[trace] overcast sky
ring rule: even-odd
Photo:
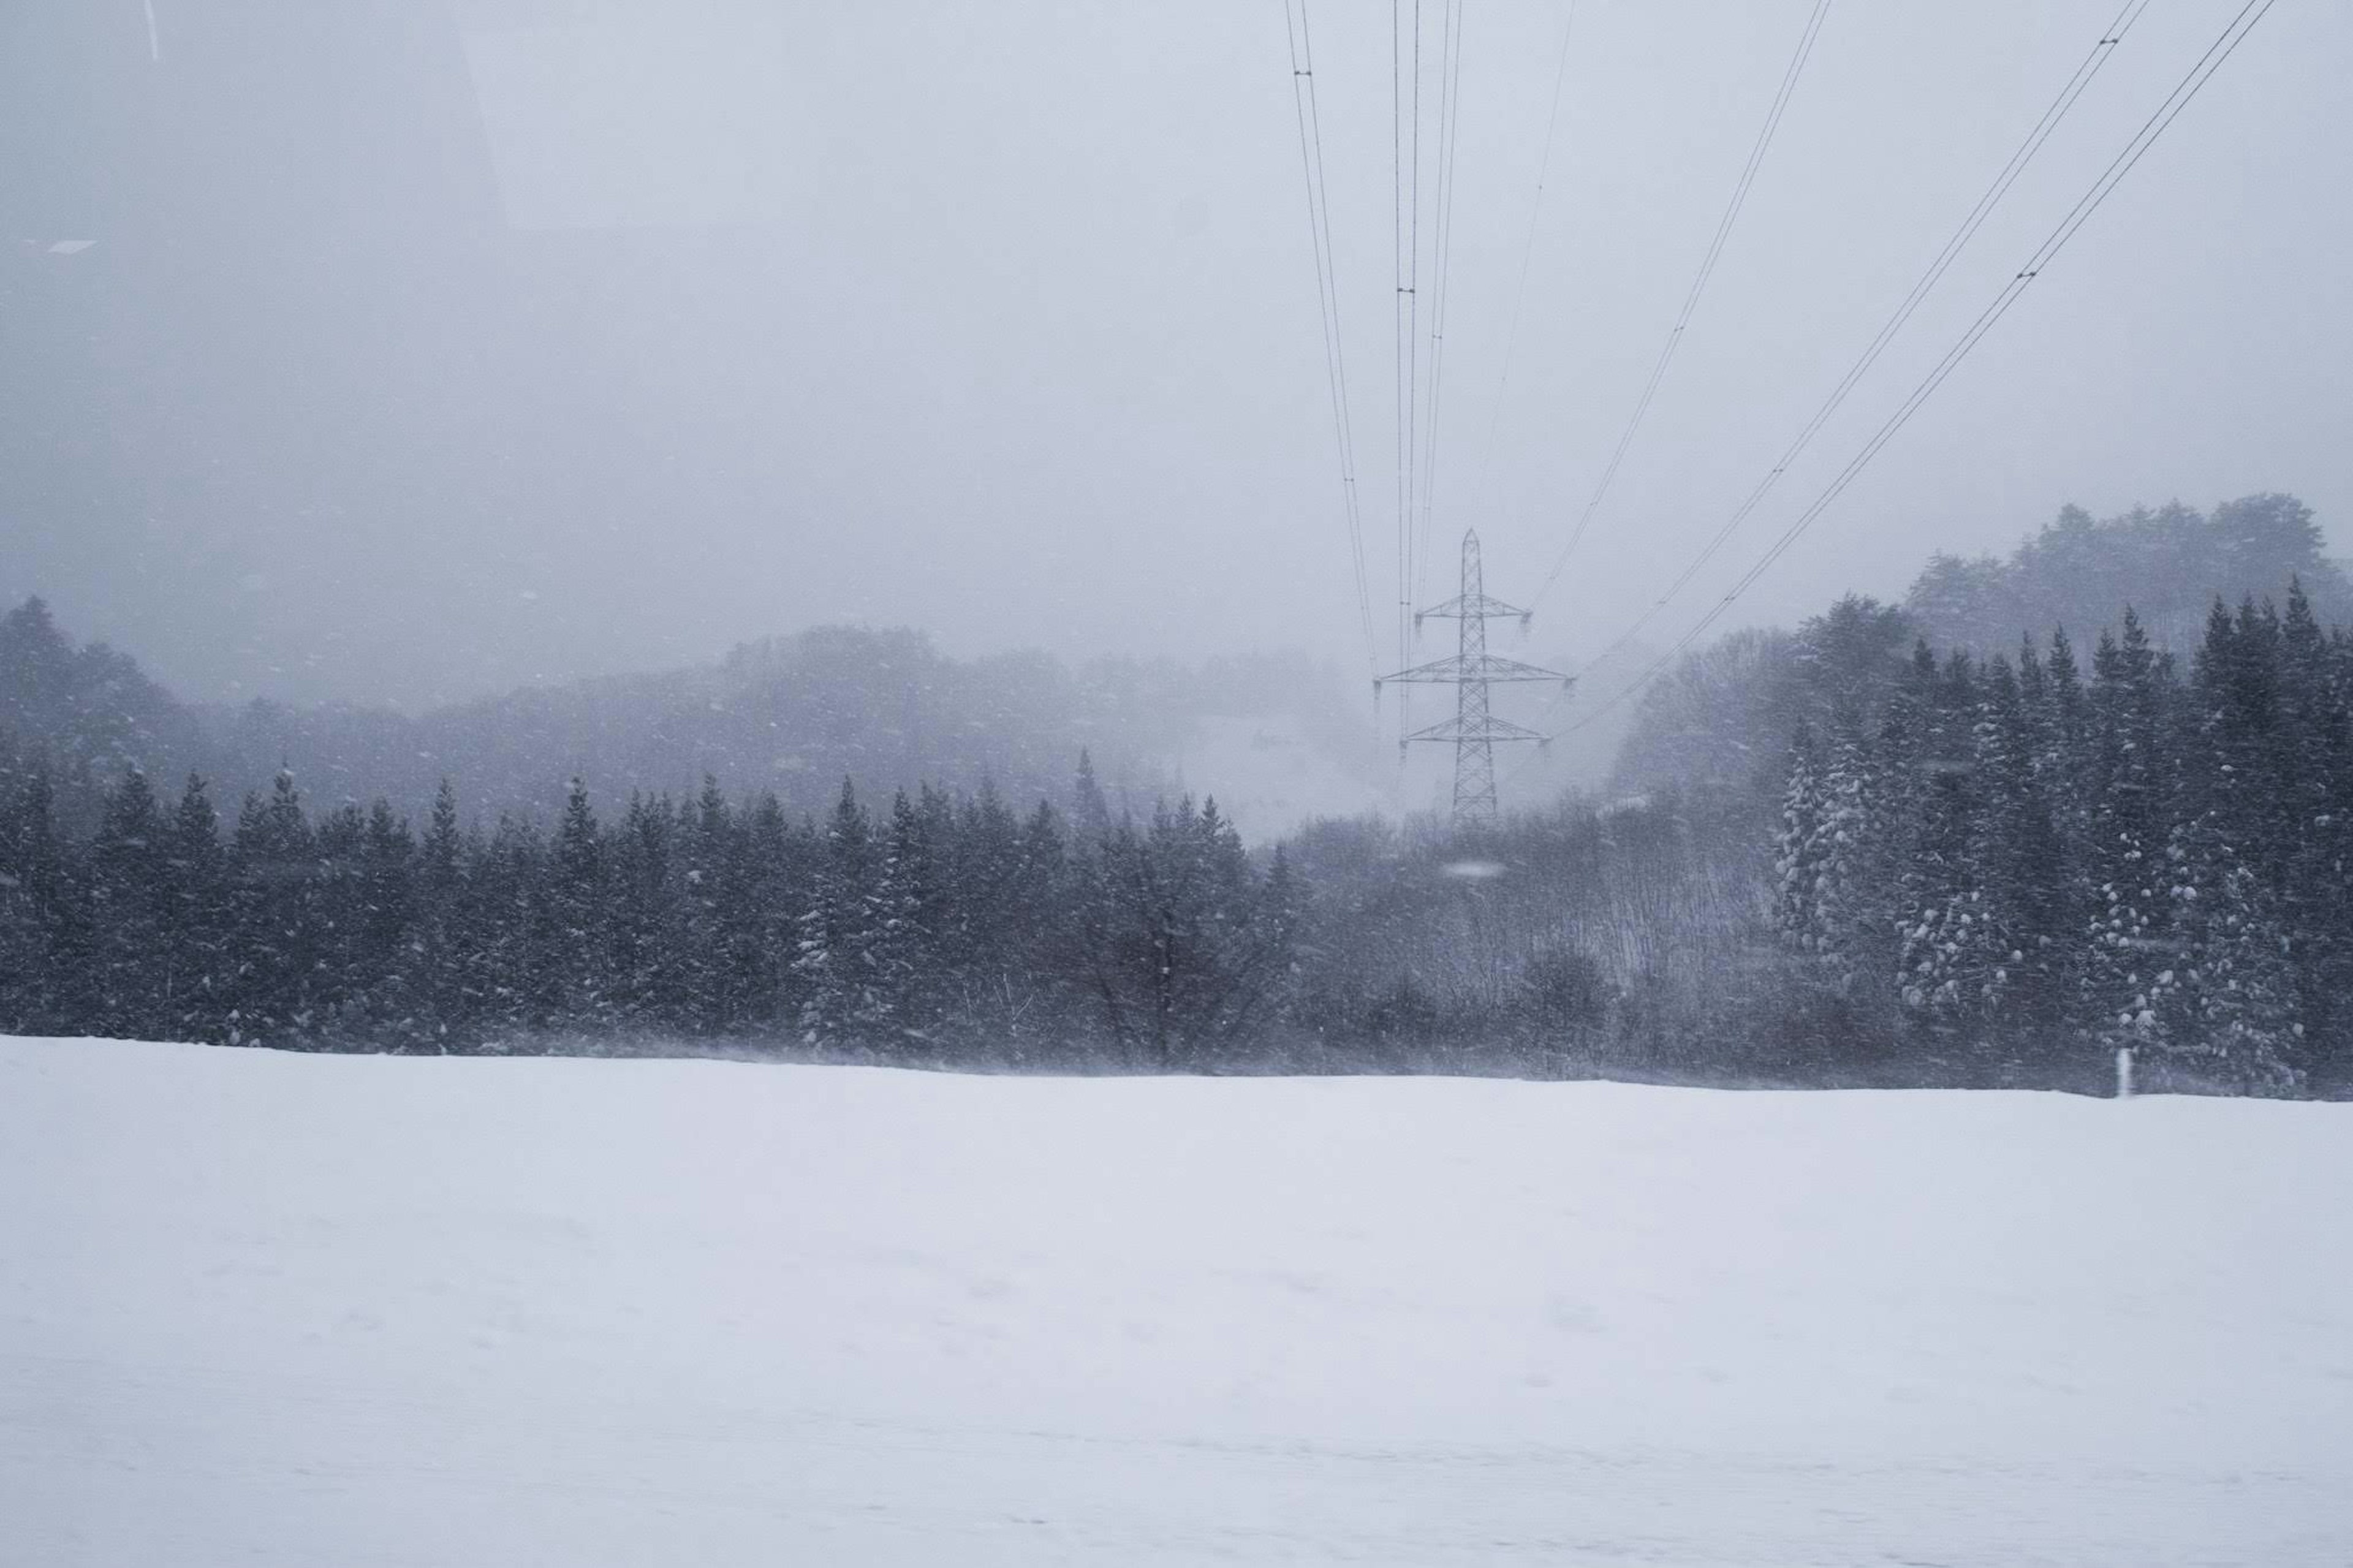
[[[1366,668],[1342,516],[1281,1],[783,6],[747,0],[494,0],[232,5],[57,0],[0,20],[6,260],[0,267],[0,594],[45,593],[75,632],[114,640],[187,694],[427,702],[550,679],[707,659],[740,639],[841,619],[920,626],[958,654],[1033,644],[1071,657],[1305,646]],[[2292,489],[2353,550],[2353,275],[2344,259],[2353,135],[2342,89],[2353,8],[2284,0],[1983,347],[1726,623],[1794,619],[1847,587],[1894,596],[1931,550],[2004,550],[2057,510]],[[1534,206],[1566,0],[1471,0],[1466,6],[1434,513],[1440,596],[1463,526],[1482,531],[1495,595],[1533,595],[1623,428],[1799,37],[1811,0],[1579,0],[1543,205]],[[1728,515],[1870,338],[2117,11],[2121,0],[1839,0],[1658,399],[1529,645],[1571,659],[1609,642]],[[1658,632],[1679,631],[1805,504],[2001,286],[2239,7],[2239,0],[2155,0],[2035,165],[1842,414]],[[1389,8],[1326,0],[1310,9],[1372,592],[1395,600]],[[1435,147],[1439,0],[1427,0],[1426,145]],[[1502,374],[1522,263],[1528,278],[1508,387]]]

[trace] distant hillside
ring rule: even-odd
[[[1036,652],[955,660],[917,632],[833,626],[743,646],[712,665],[533,689],[411,716],[389,710],[255,701],[239,707],[184,705],[125,656],[96,644],[78,648],[36,599],[0,618],[0,734],[10,750],[40,752],[69,775],[84,768],[104,782],[132,763],[168,781],[189,770],[206,774],[217,799],[230,804],[288,767],[314,801],[385,799],[420,818],[441,778],[453,779],[470,817],[524,811],[551,820],[575,773],[603,800],[635,792],[691,795],[708,773],[732,792],[772,790],[792,812],[823,810],[845,775],[880,795],[923,782],[971,790],[987,778],[1014,799],[1065,795],[1083,748],[1109,789],[1145,807],[1161,792],[1219,793],[1235,721],[1253,721],[1282,739],[1300,789],[1261,768],[1237,784],[1255,797],[1248,830],[1272,834],[1314,811],[1356,805],[1346,772],[1365,752],[1337,674],[1303,657],[1267,655],[1186,667],[1166,661],[1103,660],[1076,670]]]
[[[132,759],[146,763],[195,755],[201,744],[195,718],[166,691],[145,675],[133,659],[99,642],[78,647],[56,624],[47,605],[36,596],[0,616],[0,732],[39,741],[63,763],[87,763],[95,769],[114,768]]]
[[[1936,555],[1911,587],[1905,606],[1931,645],[1988,652],[2013,649],[2025,631],[2042,637],[2058,626],[2086,645],[2129,603],[2159,647],[2193,646],[2217,595],[2234,606],[2243,598],[2283,600],[2291,577],[2298,578],[2324,625],[2353,621],[2353,582],[2324,554],[2322,535],[2309,508],[2292,495],[2269,493],[2222,502],[2205,515],[2178,501],[2100,521],[2072,504],[2006,558]]]
[[[99,787],[132,763],[164,774],[210,765],[215,757],[195,715],[144,674],[134,660],[100,642],[79,647],[57,625],[46,603],[35,596],[0,616],[0,782],[15,768],[37,758],[56,775],[58,811],[68,826],[81,831],[94,826]]]
[[[2005,559],[1933,555],[1898,608],[1850,595],[1795,630],[1739,631],[1689,653],[1644,691],[1612,773],[1612,788],[1630,793],[1664,789],[1748,795],[1757,810],[1769,813],[1798,722],[1825,726],[1842,705],[1868,712],[1899,679],[1918,639],[1936,649],[2015,656],[2022,635],[2043,638],[2063,626],[2084,658],[2130,604],[2155,645],[2186,652],[2197,645],[2214,599],[2284,602],[2291,580],[2299,581],[2323,626],[2353,625],[2353,581],[2323,553],[2322,535],[2310,510],[2294,496],[2273,493],[2221,503],[2206,514],[2177,502],[2100,521],[2071,505]]]

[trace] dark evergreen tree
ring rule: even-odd
[[[248,795],[230,844],[231,918],[228,1010],[224,1019],[230,1043],[308,1046],[317,1017],[320,981],[328,958],[318,895],[320,873],[313,836],[291,773],[280,771],[268,797]]]
[[[883,936],[873,894],[879,881],[871,824],[847,778],[823,835],[823,849],[808,902],[801,920],[793,972],[801,990],[799,1021],[805,1043],[821,1047],[853,1047],[869,1043],[887,1019],[888,996],[877,987],[877,949]]]
[[[29,1033],[82,1032],[78,1021],[87,1016],[87,999],[73,994],[66,978],[72,964],[89,960],[75,945],[87,941],[87,928],[71,913],[72,891],[66,850],[56,822],[52,776],[45,760],[16,760],[0,788],[0,1003],[9,1029]]]
[[[2099,1049],[2147,1048],[2163,1044],[2179,981],[2169,890],[2164,862],[2168,837],[2167,807],[2171,793],[2165,742],[2170,698],[2166,674],[2134,612],[2125,609],[2120,637],[2103,633],[2094,657],[2089,759],[2086,877],[2092,902],[2083,963],[2085,1018]]]
[[[170,919],[170,847],[164,817],[147,776],[134,766],[106,796],[104,814],[88,858],[79,920],[86,923],[90,972],[83,976],[93,1009],[92,1032],[118,1037],[152,1037],[170,1031],[162,957]]]
[[[213,1041],[223,1037],[221,994],[225,993],[232,905],[218,821],[205,779],[192,773],[187,777],[168,829],[169,850],[166,864],[166,916],[163,950],[163,998],[174,1037]]]

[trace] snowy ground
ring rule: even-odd
[[[30,1564],[969,1564],[1226,1563],[1820,1564],[2345,1564],[2353,1547],[2353,1107],[1991,1094],[1757,1094],[1443,1080],[1056,1081],[697,1063],[311,1058],[170,1046],[0,1041],[0,1560]]]

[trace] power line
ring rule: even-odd
[[[1474,493],[1483,500],[1489,494],[1489,484],[1503,407],[1514,363],[1526,287],[1547,182],[1576,16],[1576,0],[1568,1],[1525,239],[1505,334],[1504,359]]]
[[[1405,68],[1404,14],[1401,0],[1391,0],[1392,84],[1393,246],[1396,455],[1395,544],[1398,587],[1396,634],[1400,664],[1408,647],[1409,614],[1411,483],[1413,449],[1414,323],[1412,308],[1419,248],[1419,0],[1414,0],[1412,141],[1409,145]],[[1409,180],[1412,217],[1408,216]]]
[[[1408,278],[1406,337],[1408,359],[1404,398],[1407,411],[1405,481],[1400,498],[1406,511],[1400,521],[1404,554],[1398,588],[1400,622],[1409,621],[1414,573],[1412,510],[1419,453],[1419,390],[1420,383],[1419,332],[1420,235],[1422,35],[1422,0],[1413,0],[1411,10],[1412,29],[1409,181]]]
[[[1915,312],[2110,58],[2152,0],[2129,0],[2106,26],[2015,152],[1897,307],[1794,439],[1700,552],[1623,633],[1595,658],[1598,665],[1630,643],[1719,551],[1815,438]]]
[[[1955,344],[1831,481],[1704,616],[1636,679],[1597,709],[1569,726],[1566,733],[1584,729],[1638,692],[1663,671],[1735,603],[1825,511],[2002,318],[2109,196],[2270,10],[2276,0],[2248,0],[2129,142]]]
[[[1653,401],[1722,254],[1817,40],[1831,0],[1816,0],[1766,119],[1676,318],[1629,420],[1586,505],[1553,565],[1530,604],[1537,605],[1558,578],[1606,496]]]
[[[1419,597],[1430,542],[1436,483],[1443,374],[1444,335],[1450,296],[1451,252],[1455,192],[1454,168],[1459,144],[1460,88],[1463,0],[1447,0],[1441,11],[1441,48],[1437,197],[1432,252],[1433,283],[1430,324],[1430,363],[1427,377],[1426,415],[1422,422],[1418,540],[1415,548],[1414,597]]]
[[[1372,618],[1356,480],[1335,268],[1328,213],[1328,201],[1306,0],[1285,0],[1285,16],[1311,233],[1317,274],[1319,306],[1351,564],[1369,664],[1377,668],[1378,654]]]

